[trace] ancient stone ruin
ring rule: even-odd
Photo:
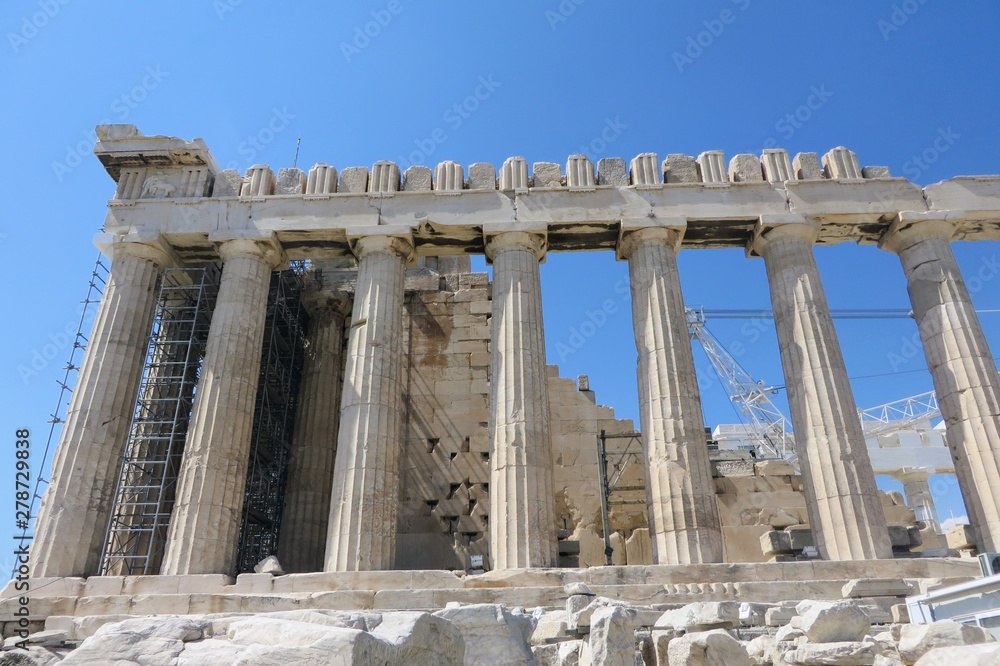
[[[999,652],[988,633],[959,624],[907,625],[904,596],[978,576],[978,564],[957,552],[1000,551],[1000,378],[949,243],[1000,238],[1000,176],[960,177],[922,188],[879,167],[861,167],[854,152],[736,155],[727,165],[722,152],[591,161],[576,154],[564,166],[512,157],[503,163],[400,168],[392,162],[346,168],[221,170],[203,141],[143,135],[132,125],[99,126],[95,152],[118,186],[97,244],[110,260],[110,271],[37,520],[26,616],[13,582],[1,593],[0,616],[8,648],[23,640],[34,663],[296,664],[930,664]],[[907,497],[879,492],[812,246],[842,242],[872,243],[899,256],[944,419],[952,463],[973,524],[947,544],[912,511],[927,482],[914,476]],[[677,252],[739,246],[766,265],[795,436],[792,459],[715,454],[706,437],[677,263]],[[539,267],[548,252],[610,250],[629,265],[641,423],[618,419],[586,381],[563,378],[546,362]],[[596,443],[598,435],[637,441],[639,465],[617,471],[630,499],[607,510]],[[494,276],[470,272],[473,254],[486,255]]]

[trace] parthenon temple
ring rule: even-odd
[[[96,243],[111,265],[36,523],[32,577],[76,582],[59,593],[66,599],[98,598],[100,580],[119,581],[101,599],[127,595],[128,580],[214,580],[206,591],[259,592],[253,567],[272,554],[288,574],[380,572],[390,589],[396,571],[485,569],[487,579],[532,569],[541,577],[606,565],[688,566],[685,582],[761,585],[761,575],[687,565],[794,566],[802,557],[764,546],[787,527],[804,529],[815,554],[807,574],[781,574],[788,580],[864,578],[946,578],[966,576],[968,562],[909,553],[916,483],[907,504],[879,491],[813,247],[846,242],[874,245],[898,256],[943,417],[951,460],[970,520],[969,549],[1000,552],[1000,378],[951,245],[955,241],[1000,240],[1000,176],[957,177],[923,188],[880,167],[863,167],[848,148],[794,155],[778,149],[726,158],[721,151],[599,159],[574,154],[562,165],[510,157],[501,166],[444,162],[432,168],[377,161],[372,167],[248,168],[245,174],[220,168],[204,141],[144,135],[131,125],[103,125],[94,151],[117,186]],[[764,261],[795,438],[795,460],[716,459],[708,443],[677,262],[678,252],[743,247],[748,261]],[[539,264],[552,252],[613,250],[628,265],[641,422],[617,418],[585,380],[562,378],[546,361]],[[611,510],[611,526],[603,525],[596,441],[600,433],[641,439],[641,466],[631,470],[633,500]],[[485,255],[493,276],[471,272],[471,255]],[[518,584],[539,591],[549,583]]]

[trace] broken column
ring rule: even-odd
[[[954,233],[954,223],[943,213],[904,213],[900,214],[882,237],[879,246],[898,255],[904,269],[913,310],[946,427],[946,439],[953,458],[956,474],[972,525],[978,531],[978,547],[983,552],[1000,550],[1000,377],[950,243]]]
[[[348,303],[347,294],[331,291],[311,291],[303,295],[302,303],[309,315],[308,343],[303,371],[278,547],[279,561],[288,573],[323,571],[341,402],[343,351],[343,332]]]
[[[720,562],[723,557],[722,535],[703,422],[699,391],[676,260],[686,221],[679,220],[669,226],[629,230],[625,221],[618,250],[620,257],[629,261],[634,331],[638,357],[638,380],[640,411],[646,467],[647,506],[654,564],[678,564]]]
[[[889,558],[891,551],[886,522],[848,376],[813,252],[817,233],[815,225],[798,215],[762,215],[748,247],[748,256],[763,256],[766,266],[796,446],[806,494],[808,514],[816,545],[823,559],[846,560]]]
[[[39,510],[35,539],[31,551],[33,577],[88,576],[97,574],[106,531],[115,495],[118,469],[127,439],[144,365],[162,270],[172,262],[169,249],[158,237],[148,243],[126,242],[120,237],[105,239],[101,235],[97,242],[111,242],[105,251],[111,258],[111,267],[69,406],[59,445],[55,454],[49,485]]]
[[[184,450],[161,573],[167,575],[216,573],[233,574],[241,522],[259,377],[267,299],[272,271],[284,261],[283,252],[273,237],[226,239],[218,249],[224,266]]]
[[[915,512],[916,520],[928,524],[935,532],[940,533],[941,529],[929,483],[932,470],[927,468],[905,468],[893,475],[894,479],[903,485],[907,505]]]
[[[414,250],[409,235],[364,236],[354,242],[354,252],[358,259],[358,275],[344,375],[342,402],[327,533],[325,571],[389,570],[394,567],[399,491],[399,464],[403,433],[403,367],[403,310],[405,265]]]
[[[496,570],[554,566],[558,560],[550,432],[550,422],[540,284],[539,263],[545,252],[545,236],[516,230],[487,236],[486,255],[493,262],[492,343],[490,397],[490,510],[489,519],[492,568]]]

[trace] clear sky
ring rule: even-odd
[[[341,168],[387,159],[433,166],[440,161],[501,163],[508,156],[564,163],[569,153],[629,159],[639,153],[759,152],[767,146],[822,153],[840,144],[855,150],[863,165],[882,165],[923,185],[959,175],[998,174],[999,5],[993,1],[877,0],[813,3],[753,0],[606,2],[583,0],[487,3],[396,1],[270,3],[253,0],[208,0],[154,4],[101,0],[9,0],[0,7],[6,193],[0,224],[0,250],[8,282],[0,360],[3,382],[2,439],[8,479],[0,482],[0,535],[13,531],[14,430],[30,427],[38,466],[69,345],[96,252],[92,244],[115,186],[92,154],[94,125],[105,122],[133,123],[144,133],[204,138],[221,165],[242,170],[257,163],[291,167],[300,135],[299,168],[323,161]],[[542,268],[548,356],[569,378],[588,373],[599,402],[613,406],[621,417],[637,418],[635,356],[628,302],[616,288],[628,271],[608,253],[552,254]],[[932,389],[922,354],[910,346],[917,329],[911,320],[836,321],[858,405],[871,406]],[[874,248],[845,245],[816,249],[831,308],[909,308],[904,278],[897,258]],[[763,263],[734,250],[681,252],[680,267],[686,302],[708,308],[770,308]],[[973,296],[993,349],[1000,354],[1000,243],[955,243],[966,277],[979,276]],[[779,387],[783,381],[772,322],[709,321],[709,327],[726,345],[742,344],[740,360],[754,376]],[[715,381],[703,394],[706,424],[732,423],[736,417],[726,394]],[[620,306],[580,346],[573,333],[610,297]],[[965,513],[952,480],[935,483],[942,518]],[[695,350],[703,384],[712,376],[706,359]]]

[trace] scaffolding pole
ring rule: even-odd
[[[101,575],[158,575],[164,551],[180,465],[189,424],[194,396],[219,286],[220,270],[216,264],[204,267],[167,269],[162,278],[146,360],[120,471],[100,565]]]
[[[615,505],[626,505],[645,504],[645,500],[625,499],[618,499],[611,497],[615,493],[645,491],[645,485],[628,485],[621,482],[626,470],[636,466],[643,470],[645,462],[640,432],[617,433],[611,434],[601,429],[598,439],[598,466],[601,488],[601,507],[606,563],[612,565],[613,548],[610,539],[611,528],[610,517],[610,506]],[[608,451],[607,440],[626,440],[623,448]]]

